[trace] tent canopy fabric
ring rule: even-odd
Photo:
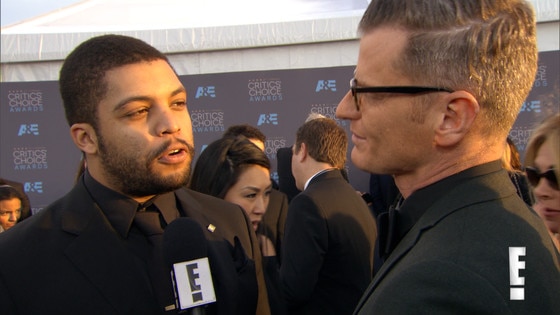
[[[369,0],[213,0],[209,1],[193,0],[86,0],[62,9],[16,24],[2,28],[1,41],[1,82],[57,80],[60,63],[72,49],[90,37],[108,33],[128,35],[142,39],[167,54],[179,74],[215,73],[222,72],[340,66],[356,64],[358,41],[356,28]],[[557,0],[532,0],[539,23],[539,50],[559,50],[559,5]]]

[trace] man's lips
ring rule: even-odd
[[[553,216],[560,215],[560,209],[553,209],[545,207],[543,207],[542,210],[543,213],[548,216]]]
[[[175,147],[171,147],[164,152],[158,159],[159,161],[164,163],[171,164],[181,163],[186,160],[189,155],[188,154],[188,148],[184,146],[173,146]]]
[[[352,133],[352,142],[355,144],[359,142],[361,142],[365,141],[365,138],[360,136],[360,135],[353,132]]]

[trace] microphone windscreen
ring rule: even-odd
[[[163,237],[163,246],[164,258],[169,267],[178,262],[190,261],[202,258],[207,257],[207,241],[200,225],[195,221],[189,218],[184,217],[173,220],[164,230]]]

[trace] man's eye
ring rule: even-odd
[[[134,117],[141,116],[149,112],[148,108],[143,108],[136,111],[131,112],[125,116],[131,117]]]
[[[175,107],[179,107],[183,108],[187,106],[187,105],[186,101],[177,101],[172,104]]]

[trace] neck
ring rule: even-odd
[[[500,159],[502,153],[501,150],[496,150],[482,149],[476,150],[472,149],[467,151],[456,148],[451,151],[440,155],[433,159],[428,163],[418,169],[411,171],[405,171],[401,173],[394,174],[395,183],[404,198],[408,197],[415,191],[455,174],[472,167]]]

